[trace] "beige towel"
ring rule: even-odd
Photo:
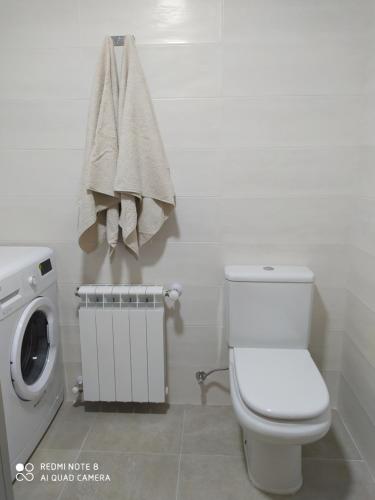
[[[124,244],[137,255],[141,246],[157,233],[175,206],[174,192],[168,165],[149,93],[132,36],[126,35],[122,58],[120,84],[118,80],[112,37],[106,37],[103,47],[96,76],[89,117],[79,214],[79,243],[83,250],[90,251],[96,247],[103,231],[103,225],[106,225],[107,240],[112,250],[116,247],[118,239],[118,225],[122,230]],[[102,212],[107,215],[104,219]]]

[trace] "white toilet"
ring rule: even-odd
[[[326,385],[308,351],[314,275],[307,267],[291,266],[229,266],[225,268],[226,287],[226,326],[229,342],[229,366],[231,398],[235,413],[243,430],[244,446],[249,476],[256,488],[272,493],[289,494],[296,492],[302,486],[301,459],[301,445],[313,442],[323,437],[329,429],[331,421],[330,402]]]

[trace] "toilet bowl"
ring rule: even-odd
[[[243,265],[239,266],[225,266],[225,322],[229,348],[230,390],[234,411],[243,429],[245,455],[250,479],[256,487],[270,493],[289,494],[296,492],[302,486],[301,459],[302,445],[313,442],[323,437],[330,427],[331,417],[328,390],[308,350],[311,331],[311,320],[314,280],[313,272],[305,266]]]
[[[231,398],[235,414],[242,428],[245,453],[249,477],[257,488],[271,493],[292,494],[302,486],[301,457],[302,445],[316,441],[325,435],[331,425],[331,415],[327,388],[307,349],[283,349],[229,348],[230,361],[229,366]]]

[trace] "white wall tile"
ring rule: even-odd
[[[69,363],[73,362],[76,363],[81,363],[81,352],[79,332],[79,326],[67,326],[65,325],[60,327],[61,343],[63,352],[63,356],[64,362]]]
[[[353,179],[358,171],[360,154],[359,148],[346,148],[234,148],[224,150],[220,173],[221,193],[225,196],[287,196],[306,195],[304,196],[331,194],[351,194],[353,187]]]
[[[363,456],[370,467],[373,477],[375,477],[375,427],[367,414],[361,405],[354,392],[345,379],[346,378],[341,377],[339,391],[339,402],[338,407],[340,414],[343,418],[344,422],[348,427]]]
[[[365,60],[366,54],[364,48],[366,40],[359,37],[347,39],[332,39],[327,42],[327,36],[300,36],[294,38],[282,37],[278,38],[268,37],[263,37],[251,43],[226,43],[223,47],[223,94],[227,96],[236,96],[271,95],[358,94],[363,89]]]
[[[178,302],[174,306],[166,307],[166,320],[169,330],[175,332],[175,334],[180,334],[186,326],[209,326],[222,325],[223,321],[222,302],[222,287],[192,286],[185,286],[182,294]]]
[[[221,173],[220,165],[222,156],[220,152],[216,149],[206,150],[194,150],[174,148],[167,149],[167,155],[169,162],[174,185],[177,196],[217,196],[219,193],[219,189]]]
[[[344,288],[334,288],[322,286],[318,284],[314,288],[312,327],[312,343],[320,343],[324,342],[325,333],[332,331],[343,331],[345,327],[345,315],[346,309],[347,293]]]
[[[374,132],[375,126],[375,92],[370,94],[365,94],[363,100],[363,105],[364,121],[362,133],[364,137],[364,144],[372,146],[375,146],[375,136]]]
[[[375,426],[375,367],[371,365],[358,349],[348,336],[345,336],[343,349],[342,372],[345,379],[355,393],[362,406],[367,413],[371,421]]]
[[[326,334],[322,340],[318,342],[314,341],[310,343],[309,350],[315,362],[320,369],[327,370],[339,371],[341,367],[342,346],[343,332],[332,331]]]
[[[220,142],[220,131],[221,105],[219,101],[214,99],[194,99],[176,100],[172,99],[170,100],[158,100],[154,102],[155,109],[161,131],[162,137],[167,147],[192,148],[210,148],[217,147]]]
[[[339,387],[340,379],[340,371],[328,370],[322,370],[321,372],[327,386],[329,393],[330,399],[330,403],[332,408],[337,408],[338,402]]]
[[[0,150],[0,163],[1,173],[0,194],[3,196],[33,196],[37,197],[47,196],[51,197],[56,196],[64,196],[72,198],[75,193],[78,195],[83,158],[83,152],[79,150],[60,149],[40,150]]]
[[[352,292],[368,306],[373,310],[375,310],[375,256],[368,253],[357,248],[353,248],[350,257],[351,258],[348,276],[348,289]]]
[[[361,149],[361,157],[360,168],[357,173],[356,177],[356,181],[357,181],[355,186],[360,194],[364,196],[373,196],[374,194],[373,186],[375,185],[375,147],[371,146],[368,146]]]
[[[355,246],[375,255],[375,196],[371,197],[358,197],[353,204],[352,210],[351,241]]]
[[[374,331],[375,319],[375,312],[364,304],[361,300],[352,293],[348,291],[347,297],[346,312],[347,319],[346,328],[347,334],[365,357],[375,366],[375,335]]]
[[[312,3],[293,0],[288,0],[281,2],[277,0],[224,0],[224,21],[223,32],[224,40],[239,41],[257,38],[267,38],[271,36],[285,37],[290,36],[298,36],[302,38],[308,35],[327,35],[327,44],[332,37],[353,35],[352,33],[361,33],[368,27],[368,2],[364,0],[317,0]]]
[[[104,244],[91,254],[85,254],[79,249],[77,241],[70,243],[54,243],[53,247],[56,251],[60,283],[66,284],[75,283],[142,283],[169,284],[175,282],[180,282],[185,285],[201,286],[222,285],[223,273],[220,263],[220,250],[218,244],[198,243],[168,244],[164,247],[160,244],[148,244],[141,251],[140,259],[138,261],[127,252],[121,244],[117,249],[112,261],[110,261],[107,248]]]
[[[1,6],[0,35],[0,45],[4,48],[15,48],[36,47],[40,48],[57,47],[73,47],[78,45],[79,32],[78,19],[77,0],[64,0],[63,2],[59,0],[2,0]]]
[[[199,243],[195,244],[187,243],[175,244],[171,243],[166,245],[164,251],[156,245],[149,244],[144,247],[140,261],[143,271],[145,282],[163,283],[168,284],[176,281],[188,285],[220,285],[222,281],[222,270],[219,265],[220,257],[219,245],[212,243]],[[123,262],[120,250],[116,257]]]
[[[227,373],[215,374],[202,392],[194,377],[195,371],[228,364],[222,325],[222,289],[224,264],[242,263],[305,264],[315,272],[319,300],[314,309],[312,349],[333,395],[337,389],[348,257],[347,247],[349,214],[352,209],[350,197],[355,191],[370,198],[374,155],[370,147],[362,148],[360,161],[357,146],[365,141],[371,146],[374,115],[371,60],[365,76],[361,45],[368,23],[367,0],[319,0],[312,2],[265,0],[144,0],[136,2],[129,0],[69,0],[62,2],[55,0],[3,0],[0,24],[0,64],[4,73],[0,86],[0,166],[2,173],[0,188],[0,208],[1,242],[50,245],[56,250],[59,279],[59,301],[68,396],[76,376],[81,373],[77,340],[77,298],[73,295],[76,284],[92,282],[134,283],[147,282],[166,284],[179,280],[185,286],[180,304],[166,313],[169,347],[168,373],[171,403],[230,404]],[[138,261],[120,246],[111,262],[105,245],[87,256],[78,247],[76,229],[76,199],[82,160],[89,94],[100,47],[106,34],[134,33],[154,101],[178,196],[177,211],[158,236],[144,248]],[[349,280],[350,289],[367,304],[375,304],[371,255],[357,250]],[[371,315],[350,302],[348,310],[350,334],[372,359],[370,332]],[[353,244],[371,250],[371,202],[367,199],[357,211],[357,229],[352,232]],[[365,78],[368,97],[364,102],[357,95]],[[226,197],[218,211],[218,197]]]
[[[136,2],[129,0],[109,0],[104,3],[99,0],[79,0],[81,28],[81,44],[86,45],[99,45],[106,34],[114,34],[134,33],[137,43],[171,43],[204,42],[218,41],[220,36],[221,6],[221,0],[206,0],[202,2],[198,0],[165,0],[161,1],[151,0],[144,0]]]
[[[224,99],[223,104],[223,144],[229,147],[272,146],[292,147],[297,146],[354,146],[358,144],[361,136],[360,125],[361,99],[357,97],[345,97],[302,96],[298,97],[276,97]]]
[[[71,388],[76,385],[76,381],[77,377],[82,375],[81,363],[73,362],[64,362],[65,380],[65,399],[68,401],[76,400],[76,395],[73,394]]]
[[[298,244],[302,241],[306,244],[316,244],[323,243],[337,244],[346,242],[347,226],[347,203],[345,198],[338,198],[334,200],[327,198],[264,198],[244,199],[228,198],[221,201],[222,234],[222,241],[233,244],[242,243],[262,244],[266,243],[283,244]]]
[[[32,48],[27,46],[20,48],[12,48],[0,51],[0,64],[3,69],[3,73],[0,83],[0,90],[2,99],[57,99],[88,98],[95,67],[93,60],[99,58],[99,50],[82,49],[78,47],[72,48]]]
[[[26,240],[37,245],[41,241],[47,241],[51,242],[68,240],[76,231],[76,209],[75,200],[71,198],[63,198],[57,199],[53,197],[48,197],[42,196],[38,197],[0,197],[0,216],[1,236],[3,240],[21,243]]]
[[[351,246],[349,256],[348,290],[346,324],[346,334],[343,348],[342,369],[343,377],[340,384],[339,408],[350,431],[356,440],[362,454],[369,464],[375,477],[375,443],[374,439],[375,409],[374,399],[375,391],[375,351],[374,322],[375,300],[375,275],[374,270],[375,246],[373,241],[375,233],[375,220],[373,215],[374,203],[374,147],[375,103],[373,41],[375,21],[374,3],[370,2],[372,11],[369,19],[372,25],[370,35],[367,42],[366,79],[364,87],[362,139],[364,146],[361,151],[360,164],[353,187],[356,196],[352,203],[350,236]]]
[[[215,326],[185,326],[181,332],[176,333],[168,328],[166,338],[168,359],[170,363],[190,366],[192,363],[204,366],[215,366],[218,361],[218,342],[221,337],[221,329]]]
[[[201,389],[197,383],[195,377],[195,372],[201,368],[180,366],[169,363],[168,368],[167,383],[168,381],[168,400],[170,404],[194,404],[198,405],[202,404],[202,393]]]
[[[206,97],[219,96],[221,80],[221,53],[219,44],[170,44],[168,45],[139,45],[138,50],[152,97],[157,98]]]
[[[87,100],[1,100],[0,105],[0,148],[37,149],[60,148],[83,148],[84,142],[88,108]]]
[[[185,198],[177,198],[176,203],[178,207],[165,223],[159,233],[154,237],[154,241],[163,241],[168,238],[172,241],[185,242],[217,242],[219,237],[220,230],[217,218],[218,208],[218,202],[217,198],[196,198],[189,197]]]
[[[179,404],[187,404],[185,403],[196,404],[223,405],[231,405],[229,389],[229,382],[227,372],[221,372],[213,374],[210,378],[210,383],[200,386],[195,379],[195,372],[202,369],[202,365],[194,366],[183,366],[170,364],[169,369],[168,381],[169,389],[169,394],[168,398],[170,403]],[[205,366],[204,369],[208,370],[214,367]]]
[[[373,49],[375,42],[375,32],[373,24],[374,14],[374,10],[372,10],[371,17],[372,24],[372,28],[368,36],[368,41],[366,49],[366,55],[365,78],[365,83],[363,91],[367,94],[373,94],[375,87],[375,59]]]
[[[78,326],[78,315],[79,299],[75,295],[75,291],[78,284],[64,284],[60,282],[62,274],[61,271],[61,267],[57,261],[58,280],[59,279],[58,289],[59,311],[59,316],[60,324],[64,327],[70,328],[68,327]]]

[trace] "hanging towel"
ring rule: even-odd
[[[81,248],[88,252],[96,248],[98,241],[103,240],[107,219],[107,211],[120,203],[119,197],[113,191],[113,180],[116,174],[118,150],[117,121],[119,91],[115,56],[113,45],[110,39],[106,38],[103,45],[94,81],[88,119],[85,155],[81,184],[81,191],[79,205],[79,218],[78,222],[79,242]],[[108,240],[112,246],[115,238],[107,232]]]
[[[108,244],[112,250],[116,247],[119,237],[117,228],[121,227],[123,240],[126,246],[138,256],[140,247],[156,234],[175,207],[175,197],[168,164],[149,93],[132,36],[126,35],[122,57],[120,80],[118,78],[113,43],[111,36],[105,39],[96,75],[90,109],[86,145],[86,152],[82,180],[82,188],[79,206],[79,244],[84,251],[92,251],[106,232]]]

